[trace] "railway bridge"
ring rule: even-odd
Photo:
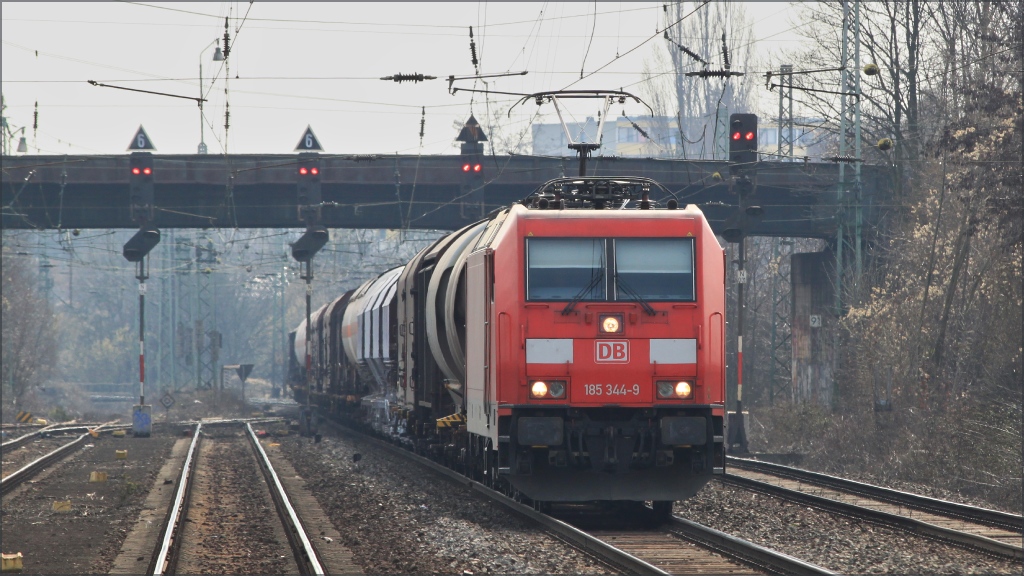
[[[578,160],[568,157],[479,155],[480,172],[463,173],[464,155],[321,155],[319,159],[323,207],[321,221],[327,228],[456,229],[494,209],[527,197],[542,183],[553,178],[578,174]],[[842,211],[837,192],[838,166],[830,163],[758,162],[744,205],[758,208],[740,221],[737,214],[738,196],[729,174],[729,162],[642,158],[592,157],[587,164],[587,176],[647,176],[665,185],[682,204],[697,204],[705,212],[716,232],[743,227],[749,236],[835,238]],[[297,187],[298,155],[153,155],[154,223],[158,228],[304,228],[299,218]],[[5,229],[87,229],[136,228],[129,205],[129,154],[84,156],[21,156],[4,158],[2,180],[2,224]],[[879,166],[862,167],[863,219],[868,230],[878,220],[890,194],[889,171]]]

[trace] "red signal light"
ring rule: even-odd
[[[310,169],[310,173],[313,175],[317,175],[319,174],[319,170],[317,167],[313,167]]]
[[[308,170],[305,166],[299,168],[299,174],[302,175],[307,175],[309,171]]]
[[[752,132],[747,132],[745,136],[745,139],[749,141],[754,139],[755,137],[755,133],[751,131]]]
[[[133,167],[131,170],[132,174],[137,175],[139,175],[141,171],[140,172],[140,168],[136,167]]]
[[[732,135],[732,140],[734,140],[739,141],[741,138],[741,133],[739,132],[734,132]]]
[[[463,172],[467,172],[467,173],[471,171],[471,164],[467,163],[465,164],[463,164],[462,169]]]
[[[147,176],[152,174],[152,170],[150,167],[147,167],[143,168],[143,174],[147,175]]]
[[[480,164],[475,164],[473,167],[473,171],[476,172],[480,172],[482,169],[482,165]]]

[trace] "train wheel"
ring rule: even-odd
[[[652,520],[655,524],[663,524],[668,522],[671,520],[674,501],[655,501],[651,502]]]

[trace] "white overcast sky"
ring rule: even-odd
[[[92,86],[86,80],[179,95],[198,96],[200,61],[203,73],[206,142],[212,155],[224,152],[225,71],[208,46],[223,35],[226,15],[234,43],[230,57],[228,152],[233,153],[291,153],[307,125],[311,125],[327,153],[428,154],[457,153],[453,123],[465,121],[472,111],[483,124],[488,104],[481,95],[447,93],[447,75],[472,75],[468,27],[473,26],[482,74],[527,71],[528,75],[491,80],[490,89],[525,93],[565,88],[580,78],[580,68],[589,76],[571,86],[575,89],[618,89],[639,93],[640,72],[656,50],[666,50],[660,35],[641,45],[667,24],[661,2],[601,2],[593,3],[458,2],[450,3],[92,3],[2,2],[2,88],[8,121],[13,128],[24,127],[32,154],[123,154],[139,125],[143,125],[160,154],[194,154],[200,139],[200,112],[194,101]],[[799,40],[792,30],[800,6],[783,2],[744,2],[757,41],[756,53],[767,58]],[[535,103],[515,109],[505,127],[509,134],[523,134],[537,110]],[[377,78],[401,72],[436,75],[438,79],[418,84],[386,82]],[[514,97],[491,96],[490,112],[505,114]],[[426,129],[421,148],[419,137],[421,106],[426,107]],[[539,121],[556,122],[552,107],[545,106]],[[38,130],[33,130],[33,105],[38,102]],[[635,105],[625,113],[640,116],[645,110]]]

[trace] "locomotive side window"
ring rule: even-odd
[[[632,300],[637,295],[646,300],[694,301],[694,275],[693,258],[694,242],[692,238],[649,238],[645,239],[618,239],[614,241],[615,257],[615,300]]]
[[[605,278],[605,243],[604,239],[556,238],[529,238],[527,244],[527,300],[602,300],[606,299]]]

